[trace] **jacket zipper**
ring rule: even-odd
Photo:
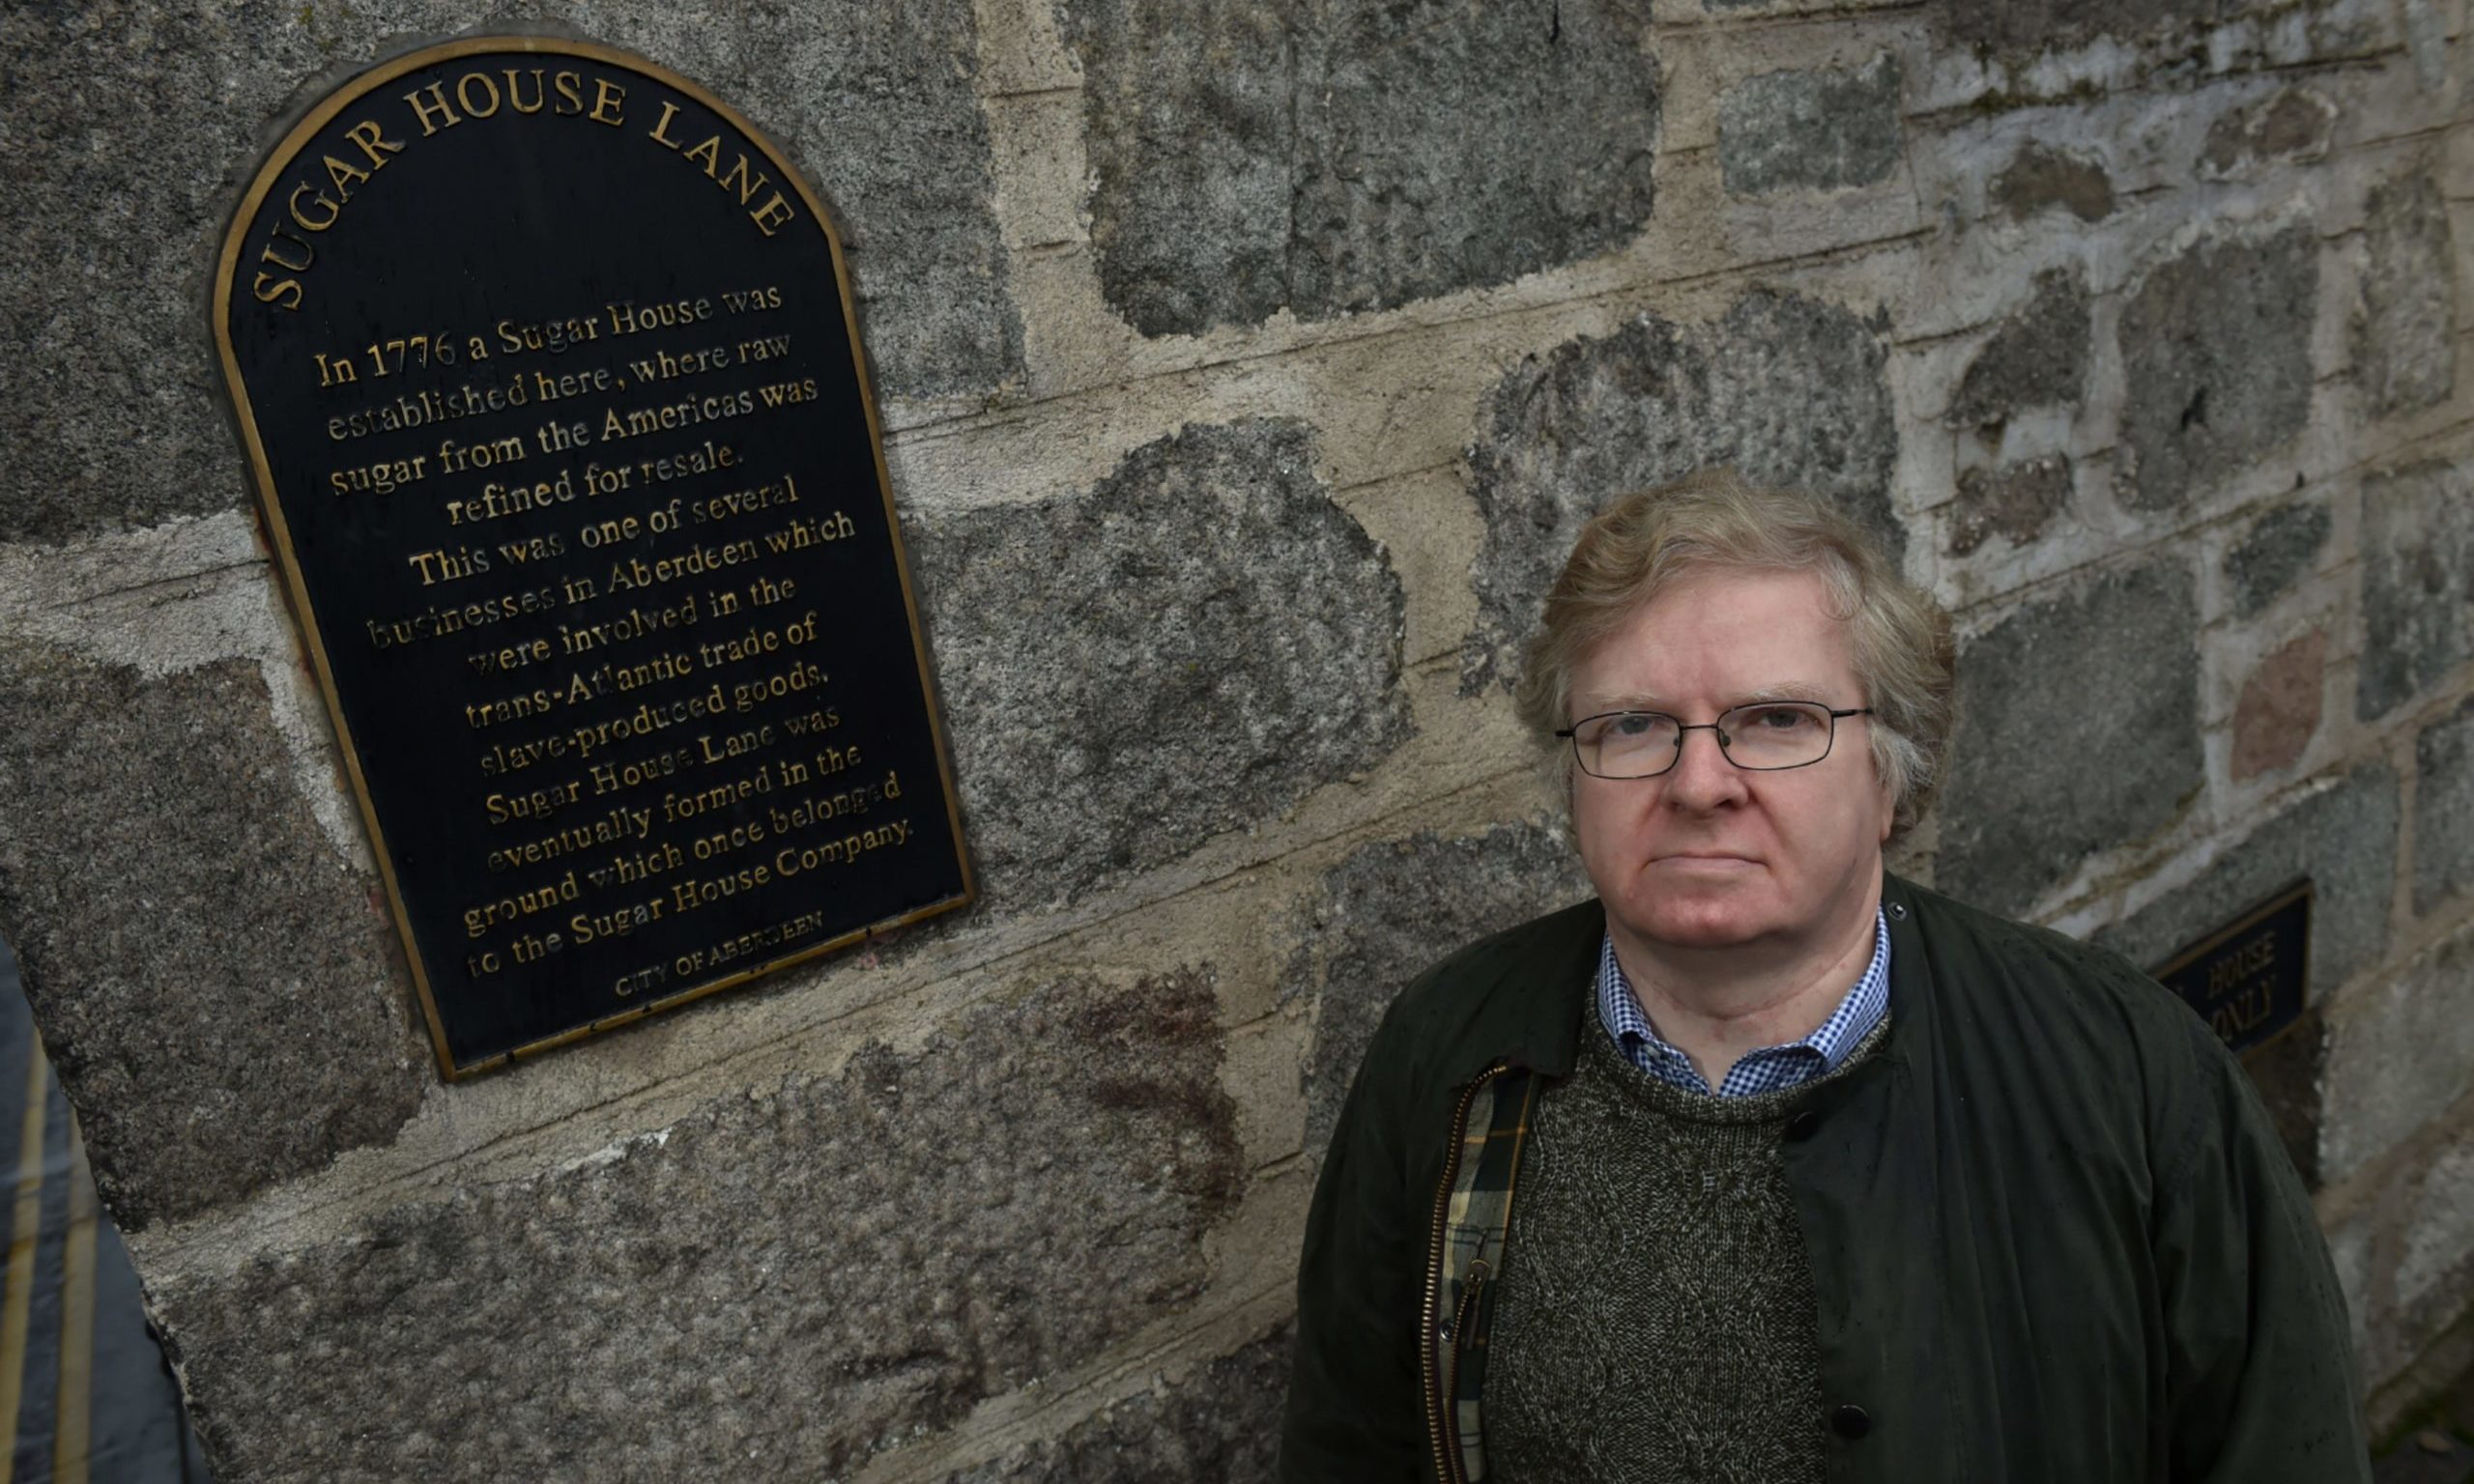
[[[1453,1378],[1439,1375],[1435,1356],[1437,1336],[1435,1312],[1440,1292],[1450,1197],[1463,1148],[1469,1111],[1480,1089],[1509,1069],[1500,1061],[1484,1070],[1463,1090],[1454,1112],[1447,1148],[1447,1156],[1436,1193],[1424,1298],[1420,1321],[1420,1351],[1424,1379],[1430,1438],[1434,1448],[1438,1478],[1445,1484],[1462,1484],[1463,1477],[1447,1425],[1450,1401],[1443,1388],[1456,1379],[1457,1325],[1454,1331],[1455,1360]]]

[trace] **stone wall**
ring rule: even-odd
[[[10,9],[10,229],[0,246],[8,445],[0,491],[0,919],[224,1479],[836,1477],[872,1482],[1266,1477],[1300,1226],[1331,1113],[1385,997],[1453,942],[1573,898],[1579,871],[1508,706],[1520,637],[1573,528],[1607,493],[1716,461],[1823,492],[1882,531],[1960,616],[1965,714],[1947,790],[1898,864],[1953,894],[2156,958],[2297,874],[2318,881],[2311,1015],[2256,1067],[2320,1202],[2384,1420],[2474,1345],[2474,103],[2462,0],[948,0],[754,8],[597,0],[561,17],[718,89],[800,159],[842,214],[986,898],[977,910],[466,1084],[437,1080],[336,755],[258,535],[206,332],[206,269],[235,191],[296,89],[412,38],[524,20],[478,3],[153,4]]]

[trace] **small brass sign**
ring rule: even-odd
[[[214,287],[213,323],[267,531],[330,709],[445,1074],[457,1077],[646,1014],[970,900],[974,895],[838,239],[823,205],[780,152],[713,94],[643,59],[584,41],[521,36],[459,39],[377,64],[309,108],[256,173],[227,232]]]
[[[2283,891],[2176,956],[2154,977],[2181,995],[2235,1052],[2249,1051],[2266,1043],[2300,1018],[2305,1003],[2313,885],[2307,879]]]

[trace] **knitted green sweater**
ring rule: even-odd
[[[1885,1038],[1886,1016],[1825,1077],[1774,1093],[1727,1099],[1676,1088],[1632,1067],[1592,1011],[1573,1075],[1539,1100],[1522,1169],[1499,1290],[1484,1396],[1490,1479],[1508,1484],[1816,1484],[1825,1477],[1825,1411],[1819,1384],[1814,1290],[1805,1249],[1779,1149],[1786,1125],[1812,1090],[1862,1062]]]

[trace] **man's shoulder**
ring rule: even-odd
[[[1595,955],[1605,928],[1602,905],[1593,898],[1529,920],[1473,941],[1424,968],[1412,983],[1412,993],[1459,993],[1536,970],[1540,957],[1583,952]]]
[[[2051,985],[2057,992],[2086,996],[2143,1015],[2169,1008],[2188,1013],[2177,998],[2119,954],[2044,927],[2005,918],[1912,883],[1894,882],[1895,899],[1908,903],[1942,968],[1993,970],[2001,979],[2022,978]]]
[[[2108,1058],[2144,1050],[2154,1065],[2196,1070],[2193,1061],[2211,1062],[2216,1037],[2181,999],[2117,953],[2042,927],[2010,920],[1902,881],[1891,899],[1905,902],[1914,914],[1929,957],[1934,996],[1974,1022],[2023,1032],[2042,1056],[2063,1056],[2075,1047]]]
[[[1450,1060],[1504,1055],[1555,1062],[1552,1047],[1567,1044],[1604,934],[1604,916],[1598,900],[1591,899],[1475,940],[1427,967],[1401,991],[1387,1017],[1395,1034],[1430,1048],[1450,1047]]]

